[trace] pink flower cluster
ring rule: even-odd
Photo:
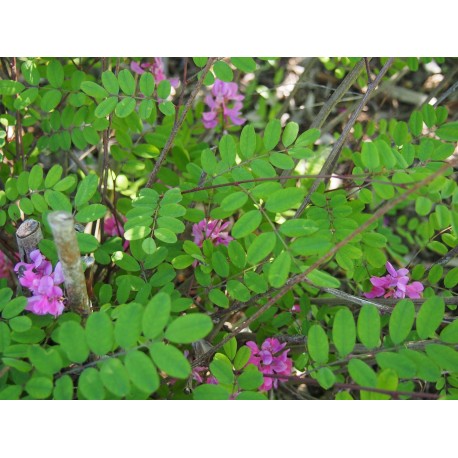
[[[12,263],[8,257],[1,251],[0,252],[0,278],[4,278],[9,279],[11,274],[12,266],[13,268]]]
[[[146,62],[140,64],[134,61],[131,62],[130,66],[131,70],[138,74],[143,74],[147,69],[153,74],[156,84],[166,79],[164,68],[164,63],[162,58],[158,57],[154,57],[151,63]],[[172,78],[169,80],[173,88],[178,87],[179,83],[179,78]]]
[[[203,241],[206,239],[210,239],[214,246],[219,246],[217,245],[223,244],[227,246],[233,239],[226,230],[230,224],[229,222],[225,222],[224,224],[222,220],[210,220],[204,219],[198,223],[193,225],[192,230],[195,243],[200,247],[202,247]]]
[[[424,287],[420,282],[416,281],[408,285],[409,279],[409,273],[408,269],[404,268],[397,270],[393,267],[391,263],[387,261],[386,266],[389,275],[382,277],[373,276],[370,280],[373,286],[370,292],[363,294],[367,298],[371,298],[382,297],[387,298],[391,297],[396,298],[405,298],[406,296],[410,298],[420,298]]]
[[[261,391],[267,391],[278,386],[278,382],[282,378],[271,378],[267,376],[270,374],[291,375],[292,367],[292,360],[287,355],[290,349],[282,351],[286,344],[286,343],[281,344],[276,338],[267,338],[263,343],[260,350],[254,341],[250,341],[245,344],[251,349],[251,355],[248,364],[253,364],[258,367],[259,371],[264,374],[264,382],[259,389]]]
[[[236,83],[227,83],[220,80],[216,79],[211,91],[212,92],[205,97],[205,102],[211,110],[208,112],[204,112],[202,116],[204,126],[208,129],[215,128],[220,120],[223,125],[227,125],[228,119],[235,125],[241,125],[245,123],[246,119],[241,118],[241,114],[240,112],[243,106],[241,102],[245,97],[237,93],[239,88]],[[232,107],[228,106],[231,101],[234,101]]]
[[[39,315],[51,314],[55,316],[61,315],[64,309],[63,292],[59,286],[64,280],[61,264],[62,263],[58,262],[53,272],[52,264],[41,253],[38,249],[30,253],[31,263],[20,262],[15,265],[14,270],[18,275],[20,284],[28,289],[32,292],[32,296],[27,299],[28,303],[25,309]]]

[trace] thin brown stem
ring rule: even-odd
[[[157,175],[166,157],[172,146],[176,136],[184,121],[190,108],[191,108],[193,102],[203,84],[205,77],[216,59],[217,58],[209,58],[207,64],[201,72],[201,75],[184,108],[180,118],[175,122],[170,135],[161,153],[158,158],[145,186],[147,188],[151,188],[157,177]]]
[[[276,116],[279,120],[286,111],[287,111],[292,99],[293,99],[305,80],[308,76],[310,71],[315,64],[318,60],[318,58],[314,57],[308,59],[304,66],[303,71],[290,93],[283,103],[282,107]]]
[[[26,161],[23,147],[22,138],[22,121],[21,114],[19,108],[16,111],[16,126],[15,130],[16,152],[16,157],[17,161],[21,160],[23,170],[25,170],[26,165]],[[11,62],[11,66],[12,76],[15,81],[18,82],[19,76],[17,68],[17,58],[13,57]],[[16,94],[16,98],[20,97]]]
[[[272,181],[277,181],[280,179],[277,176],[273,177],[262,177],[219,184],[206,186],[200,186],[188,190],[182,191],[182,194],[186,194],[220,188],[230,186],[240,186],[241,184]],[[302,179],[306,179],[329,178],[333,177],[345,180],[352,180],[360,178],[368,178],[369,176],[365,174],[361,175],[348,175],[326,174],[302,174],[300,175],[292,175],[283,177],[284,180],[291,179],[297,180]],[[405,184],[399,184],[378,180],[371,180],[372,183],[386,184],[392,186],[396,186],[405,189]]]
[[[339,389],[357,391],[364,391],[389,395],[398,400],[401,395],[415,399],[428,399],[435,400],[439,398],[439,394],[420,392],[398,391],[358,385],[349,383],[335,383],[332,387]],[[297,383],[315,386],[321,386],[317,380],[310,377],[298,376],[285,376],[277,374],[270,374],[269,378],[277,378],[282,380],[286,380],[291,383]]]

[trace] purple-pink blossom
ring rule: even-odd
[[[211,91],[212,92],[205,97],[205,102],[211,110],[208,112],[204,112],[202,117],[205,128],[210,129],[216,127],[220,121],[225,126],[227,126],[229,120],[234,125],[242,125],[247,120],[241,117],[241,110],[243,106],[241,100],[243,100],[244,96],[238,93],[238,87],[236,83],[227,83],[220,80],[216,79]]]
[[[251,349],[251,355],[248,364],[254,364],[264,376],[264,382],[259,388],[260,391],[267,391],[273,388],[277,388],[279,379],[282,382],[282,378],[272,378],[267,376],[276,374],[290,376],[292,369],[292,360],[287,356],[290,349],[282,351],[286,345],[286,343],[281,344],[276,338],[267,338],[263,343],[260,350],[255,342],[250,341],[245,344]]]
[[[27,299],[27,305],[24,309],[39,315],[51,314],[56,317],[62,313],[64,309],[64,304],[63,291],[58,285],[64,282],[64,278],[60,261],[57,263],[54,272],[51,262],[46,259],[38,249],[30,252],[31,263],[20,262],[15,265],[14,270],[17,274],[21,285],[30,290],[32,296]]]
[[[214,246],[219,246],[217,245],[223,244],[227,246],[233,239],[225,229],[229,228],[230,222],[223,222],[223,220],[210,220],[204,219],[198,223],[193,225],[192,230],[195,243],[200,247],[202,247],[203,241],[207,239],[211,241]]]
[[[154,57],[152,62],[139,63],[132,61],[130,65],[131,70],[138,74],[143,74],[147,69],[153,74],[156,84],[168,78],[165,76],[164,62],[161,57]],[[172,87],[177,88],[179,84],[179,78],[170,78],[169,80]]]
[[[192,372],[191,376],[193,380],[197,382],[197,384],[201,384],[205,383],[210,384],[218,384],[217,380],[214,376],[209,374],[209,370],[207,366],[197,366],[192,368]],[[189,351],[184,349],[184,356],[189,359]]]
[[[123,225],[112,216],[109,217],[104,220],[104,233],[109,236],[113,237],[118,236],[122,238],[124,234],[124,229]],[[129,241],[125,241],[122,247],[126,250],[129,246]],[[127,218],[123,217],[123,222],[125,222]]]
[[[371,277],[370,281],[373,285],[371,291],[363,294],[367,298],[371,298],[382,297],[387,298],[391,297],[398,298],[405,298],[406,296],[410,298],[420,298],[424,287],[421,282],[415,281],[408,285],[410,279],[408,275],[409,273],[408,269],[404,268],[396,270],[390,262],[386,262],[386,268],[389,274],[383,277]]]
[[[13,267],[11,260],[1,251],[0,252],[0,278],[4,278],[9,279],[11,275],[11,271]]]

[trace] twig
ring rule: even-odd
[[[111,113],[108,117],[108,124],[107,128],[103,131],[102,135],[103,155],[102,166],[102,170],[100,176],[100,191],[103,199],[105,198],[107,190],[108,175],[109,161],[109,151],[108,149],[109,133],[111,125]],[[107,62],[107,58],[103,56],[102,61],[102,70],[105,71],[108,67]]]
[[[318,58],[314,57],[308,59],[303,69],[303,71],[298,80],[294,85],[294,86],[287,98],[285,100],[280,110],[276,116],[279,120],[283,114],[288,110],[289,105],[291,101],[295,96],[297,92],[306,78],[308,77],[308,73],[318,60]]]
[[[372,81],[372,78],[370,68],[370,58],[364,57],[363,59],[364,61],[369,85]]]
[[[69,151],[69,155],[72,160],[74,161],[78,168],[82,171],[84,175],[88,175],[89,174],[89,170],[85,164],[81,161],[75,153],[74,151]],[[105,194],[103,194],[102,197],[103,201],[117,220],[122,221],[122,217],[117,211],[117,210],[113,204]]]
[[[182,191],[182,194],[186,194],[220,188],[230,186],[240,186],[241,184],[272,181],[277,181],[280,179],[276,176],[274,177],[262,177],[225,183],[221,183],[214,185],[204,186],[199,184],[197,187],[188,190]],[[365,179],[369,178],[369,174],[356,175],[320,174],[304,174],[300,175],[292,175],[283,177],[284,180],[291,179],[297,180],[304,179],[330,178],[333,177],[344,180]],[[386,185],[395,186],[405,189],[405,184],[398,184],[390,182],[378,180],[371,180],[371,183],[388,184]]]
[[[340,297],[324,297],[310,298],[310,302],[316,305],[328,305],[332,306],[339,305],[346,305],[350,304],[355,303],[353,298],[357,296],[352,296],[351,300],[345,297],[338,296]],[[389,307],[391,310],[401,299],[393,299],[389,298],[385,299],[375,298],[377,299],[370,299],[370,303],[376,306]],[[451,297],[443,297],[444,303],[447,305],[458,305],[458,296]],[[410,299],[416,307],[421,306],[429,298],[420,298],[418,299]]]
[[[348,390],[365,391],[389,395],[396,399],[400,396],[407,396],[411,398],[424,399],[430,399],[435,400],[439,398],[439,395],[431,393],[402,391],[387,390],[379,388],[363,386],[349,383],[334,383],[333,387],[339,389]],[[297,376],[286,376],[278,374],[269,374],[269,378],[275,378],[288,381],[289,382],[297,383],[316,386],[321,386],[317,380],[309,377]]]
[[[348,135],[356,120],[373,92],[393,62],[394,58],[390,58],[382,68],[373,82],[369,84],[366,93],[348,121],[341,135],[338,139],[320,171],[320,175],[327,175],[332,173],[338,161],[341,150],[346,141]],[[310,201],[311,197],[323,180],[322,178],[317,178],[311,187],[306,197],[297,211],[294,217],[297,218],[301,215]]]
[[[186,117],[189,110],[203,83],[205,77],[216,59],[217,58],[209,58],[207,64],[201,72],[201,75],[184,108],[180,118],[177,122],[175,122],[170,135],[161,153],[158,158],[145,186],[146,188],[150,188],[155,181],[158,173],[166,157],[172,146],[176,136]]]
[[[67,305],[72,310],[83,316],[87,316],[91,310],[85,279],[82,268],[80,252],[74,227],[74,221],[73,217],[70,213],[63,211],[58,211],[48,214],[48,220],[54,239],[56,245],[59,258],[61,262],[68,299]]]
[[[358,297],[344,292],[333,288],[319,287],[324,291],[328,293],[332,294],[339,298],[341,298],[351,303],[361,306],[368,305],[372,305],[379,309],[383,313],[392,313],[393,307],[386,305],[381,304],[376,301],[371,300],[364,298]],[[448,323],[451,321],[443,319],[441,323]],[[309,282],[314,286],[313,283]]]
[[[433,266],[438,265],[445,265],[449,263],[454,257],[458,255],[458,246],[456,246],[447,253],[441,258],[435,262],[427,269],[426,269],[425,273],[429,272]]]
[[[20,109],[16,109],[16,127],[15,131],[16,149],[16,157],[18,161],[20,156],[23,170],[25,170],[26,163],[22,141],[22,123]],[[18,77],[17,64],[16,57],[13,57],[11,64],[12,76],[15,81],[18,82]],[[20,97],[16,94],[16,98]]]
[[[433,106],[436,108],[440,103],[441,103],[458,88],[458,81],[457,81],[446,91],[439,97]]]
[[[20,225],[16,232],[16,238],[20,257],[21,261],[28,263],[31,262],[30,253],[38,248],[38,244],[43,238],[41,227],[40,223],[33,219],[27,219]]]
[[[276,303],[289,291],[297,284],[303,282],[311,272],[318,268],[336,254],[338,250],[350,242],[355,237],[361,233],[385,214],[408,197],[447,171],[452,164],[445,164],[435,172],[413,186],[404,193],[389,201],[381,207],[368,219],[363,223],[352,233],[338,243],[326,254],[316,261],[303,272],[292,277],[287,281],[286,285],[281,288],[276,295],[272,297],[263,305],[250,317],[242,322],[239,326],[214,346],[210,354],[214,353],[232,338],[250,325],[267,311],[271,307]],[[456,166],[458,163],[457,158],[451,166]],[[210,355],[205,355],[206,359]],[[198,359],[197,363],[202,362]]]
[[[347,75],[331,96],[323,106],[315,118],[310,126],[310,129],[315,128],[320,129],[334,108],[344,96],[357,79],[364,67],[364,61],[360,60],[355,66]],[[294,168],[293,169],[285,170],[281,175],[282,181],[286,175],[290,175]],[[295,166],[298,164],[298,160],[294,160]]]

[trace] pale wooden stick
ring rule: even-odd
[[[38,244],[43,238],[41,227],[40,223],[33,219],[27,219],[20,225],[16,232],[16,238],[19,251],[20,258],[22,262],[31,263],[30,253],[38,248]]]
[[[83,316],[87,316],[91,310],[85,279],[82,268],[80,251],[78,245],[75,232],[73,216],[69,213],[64,211],[57,211],[49,214],[48,221],[53,235],[64,276],[64,280],[68,298],[67,305],[69,309]]]

